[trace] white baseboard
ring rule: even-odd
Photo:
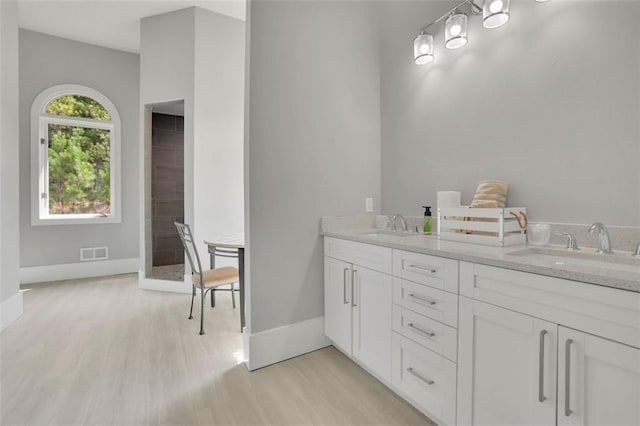
[[[18,292],[0,304],[0,320],[1,322],[0,327],[0,331],[3,330],[10,325],[15,321],[22,316],[23,312],[23,296],[22,292],[18,291]]]
[[[158,291],[191,294],[192,292],[191,275],[185,275],[185,279],[184,282],[146,278],[141,270],[137,272],[139,273],[138,280],[138,286],[140,289]]]
[[[20,268],[20,284],[35,283],[102,276],[122,274],[127,273],[138,272],[140,265],[140,258],[130,258],[128,259],[121,259],[87,262],[27,267]]]
[[[324,317],[318,317],[312,319],[248,335],[248,348],[244,346],[245,358],[248,350],[247,369],[253,370],[310,352],[331,345],[330,340],[324,335]]]

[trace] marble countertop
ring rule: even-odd
[[[487,265],[543,275],[636,292],[640,292],[640,259],[631,257],[629,253],[619,253],[615,256],[620,256],[628,265],[626,270],[609,269],[603,261],[603,268],[589,265],[563,264],[542,259],[538,256],[524,256],[512,254],[534,246],[524,245],[503,248],[441,240],[436,237],[419,234],[408,236],[403,236],[380,234],[374,227],[358,228],[350,228],[322,227],[322,235],[376,245]],[[547,248],[563,249],[558,246],[547,246]],[[352,225],[362,225],[355,221]]]

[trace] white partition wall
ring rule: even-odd
[[[219,236],[242,234],[244,230],[244,165],[243,161],[244,139],[244,72],[245,50],[245,22],[206,10],[195,8],[195,36],[194,125],[194,190],[193,207],[196,236],[199,240],[213,239]],[[216,265],[221,266],[227,264],[236,265],[236,260],[219,258]],[[208,258],[207,247],[201,242],[198,247],[203,259]]]
[[[184,219],[191,227],[198,240],[212,239],[221,235],[242,233],[244,220],[243,204],[244,48],[245,22],[195,7],[164,14],[143,18],[141,28],[141,123],[145,106],[180,100],[184,100]],[[140,245],[142,258],[140,280],[141,287],[169,291],[190,291],[190,285],[146,279],[145,262],[151,251],[150,226],[150,151],[141,142],[141,187],[145,189],[142,204]],[[208,266],[207,247],[201,242],[199,250],[202,261]],[[141,140],[145,140],[144,126],[141,126]]]

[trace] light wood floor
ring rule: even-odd
[[[198,314],[192,321],[187,320],[190,296],[138,290],[136,276],[125,275],[98,279],[70,281],[34,286],[24,292],[24,317],[0,334],[1,366],[0,422],[4,425],[21,424],[105,424],[128,425],[151,424],[279,425],[400,424],[432,425],[430,421],[333,348],[327,348],[250,373],[238,360],[241,347],[238,312],[231,309],[229,292],[218,293],[216,308],[205,310],[205,336],[198,336]]]

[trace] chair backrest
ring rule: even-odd
[[[181,240],[188,260],[190,264],[191,268],[193,274],[202,274],[202,269],[200,259],[197,251],[192,232],[191,231],[189,225],[180,223],[178,222],[174,222]]]

